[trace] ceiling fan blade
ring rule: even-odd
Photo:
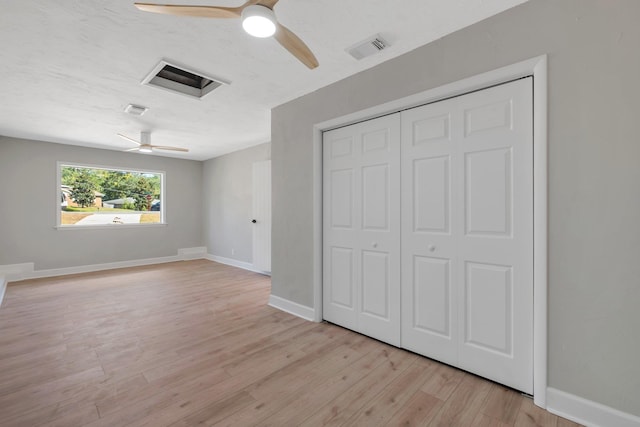
[[[272,9],[279,0],[259,0],[257,3],[257,4],[265,6],[269,8],[270,9]]]
[[[189,150],[185,148],[174,147],[168,146],[162,146],[152,145],[151,147],[154,149],[169,150],[173,151],[188,152]]]
[[[214,18],[239,18],[245,5],[238,7],[199,6],[183,5],[169,5],[145,3],[133,3],[138,9],[143,11],[164,14],[183,16]]]
[[[143,145],[140,142],[125,135],[118,133],[117,135],[122,138],[134,143],[140,146],[141,145]]]
[[[275,39],[286,49],[305,65],[309,68],[312,69],[316,68],[319,64],[313,53],[311,51],[301,39],[281,24],[277,23],[277,29],[274,35]]]

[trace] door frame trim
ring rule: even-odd
[[[533,131],[534,233],[534,262],[533,269],[534,307],[533,356],[534,404],[546,409],[547,369],[547,283],[548,279],[547,264],[548,258],[547,239],[548,222],[547,198],[547,56],[543,55],[484,73],[346,115],[318,123],[313,126],[313,229],[314,255],[313,259],[314,321],[322,322],[322,132],[358,122],[449,98],[521,78],[532,76],[534,81],[533,88]]]

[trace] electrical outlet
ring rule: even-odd
[[[235,255],[235,249],[231,249],[231,255]]]

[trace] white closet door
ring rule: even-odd
[[[405,348],[452,365],[458,365],[458,315],[456,278],[457,270],[457,259],[454,191],[457,187],[459,168],[456,150],[456,140],[461,132],[455,109],[457,99],[443,101],[402,112],[402,282],[402,344]]]
[[[457,213],[459,259],[458,272],[460,296],[458,302],[461,339],[459,343],[459,367],[531,394],[533,390],[533,120],[532,78],[527,78],[467,95],[462,100],[461,110],[464,130],[458,147],[461,175],[457,190],[457,204],[460,208]]]
[[[533,221],[532,94],[531,79],[524,79],[407,111],[402,113],[403,223],[402,346],[529,393],[533,391]]]
[[[252,181],[253,195],[253,266],[257,269],[264,272],[271,272],[271,165],[271,160],[253,163],[253,177]]]
[[[400,143],[400,113],[325,132],[323,138],[323,317],[327,320],[392,344],[400,346]]]

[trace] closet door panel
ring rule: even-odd
[[[464,130],[458,145],[462,177],[457,188],[457,203],[460,207],[458,231],[458,299],[459,320],[458,367],[531,394],[533,390],[533,122],[532,78],[525,78],[460,97],[460,109]]]
[[[454,217],[453,190],[456,182],[455,121],[452,101],[443,101],[402,112],[402,336],[402,347],[453,365],[457,364],[457,305],[455,239],[452,221]]]
[[[399,158],[400,140],[399,113],[356,124],[324,133],[323,138],[323,214],[323,247],[323,317],[327,320],[395,345],[400,345],[400,162]]]
[[[359,174],[360,162],[356,135],[347,128],[324,133],[323,145],[323,317],[332,322],[357,331],[358,323],[359,297],[357,293],[361,279],[360,255],[357,245],[359,224],[359,205],[357,194],[359,186]]]

